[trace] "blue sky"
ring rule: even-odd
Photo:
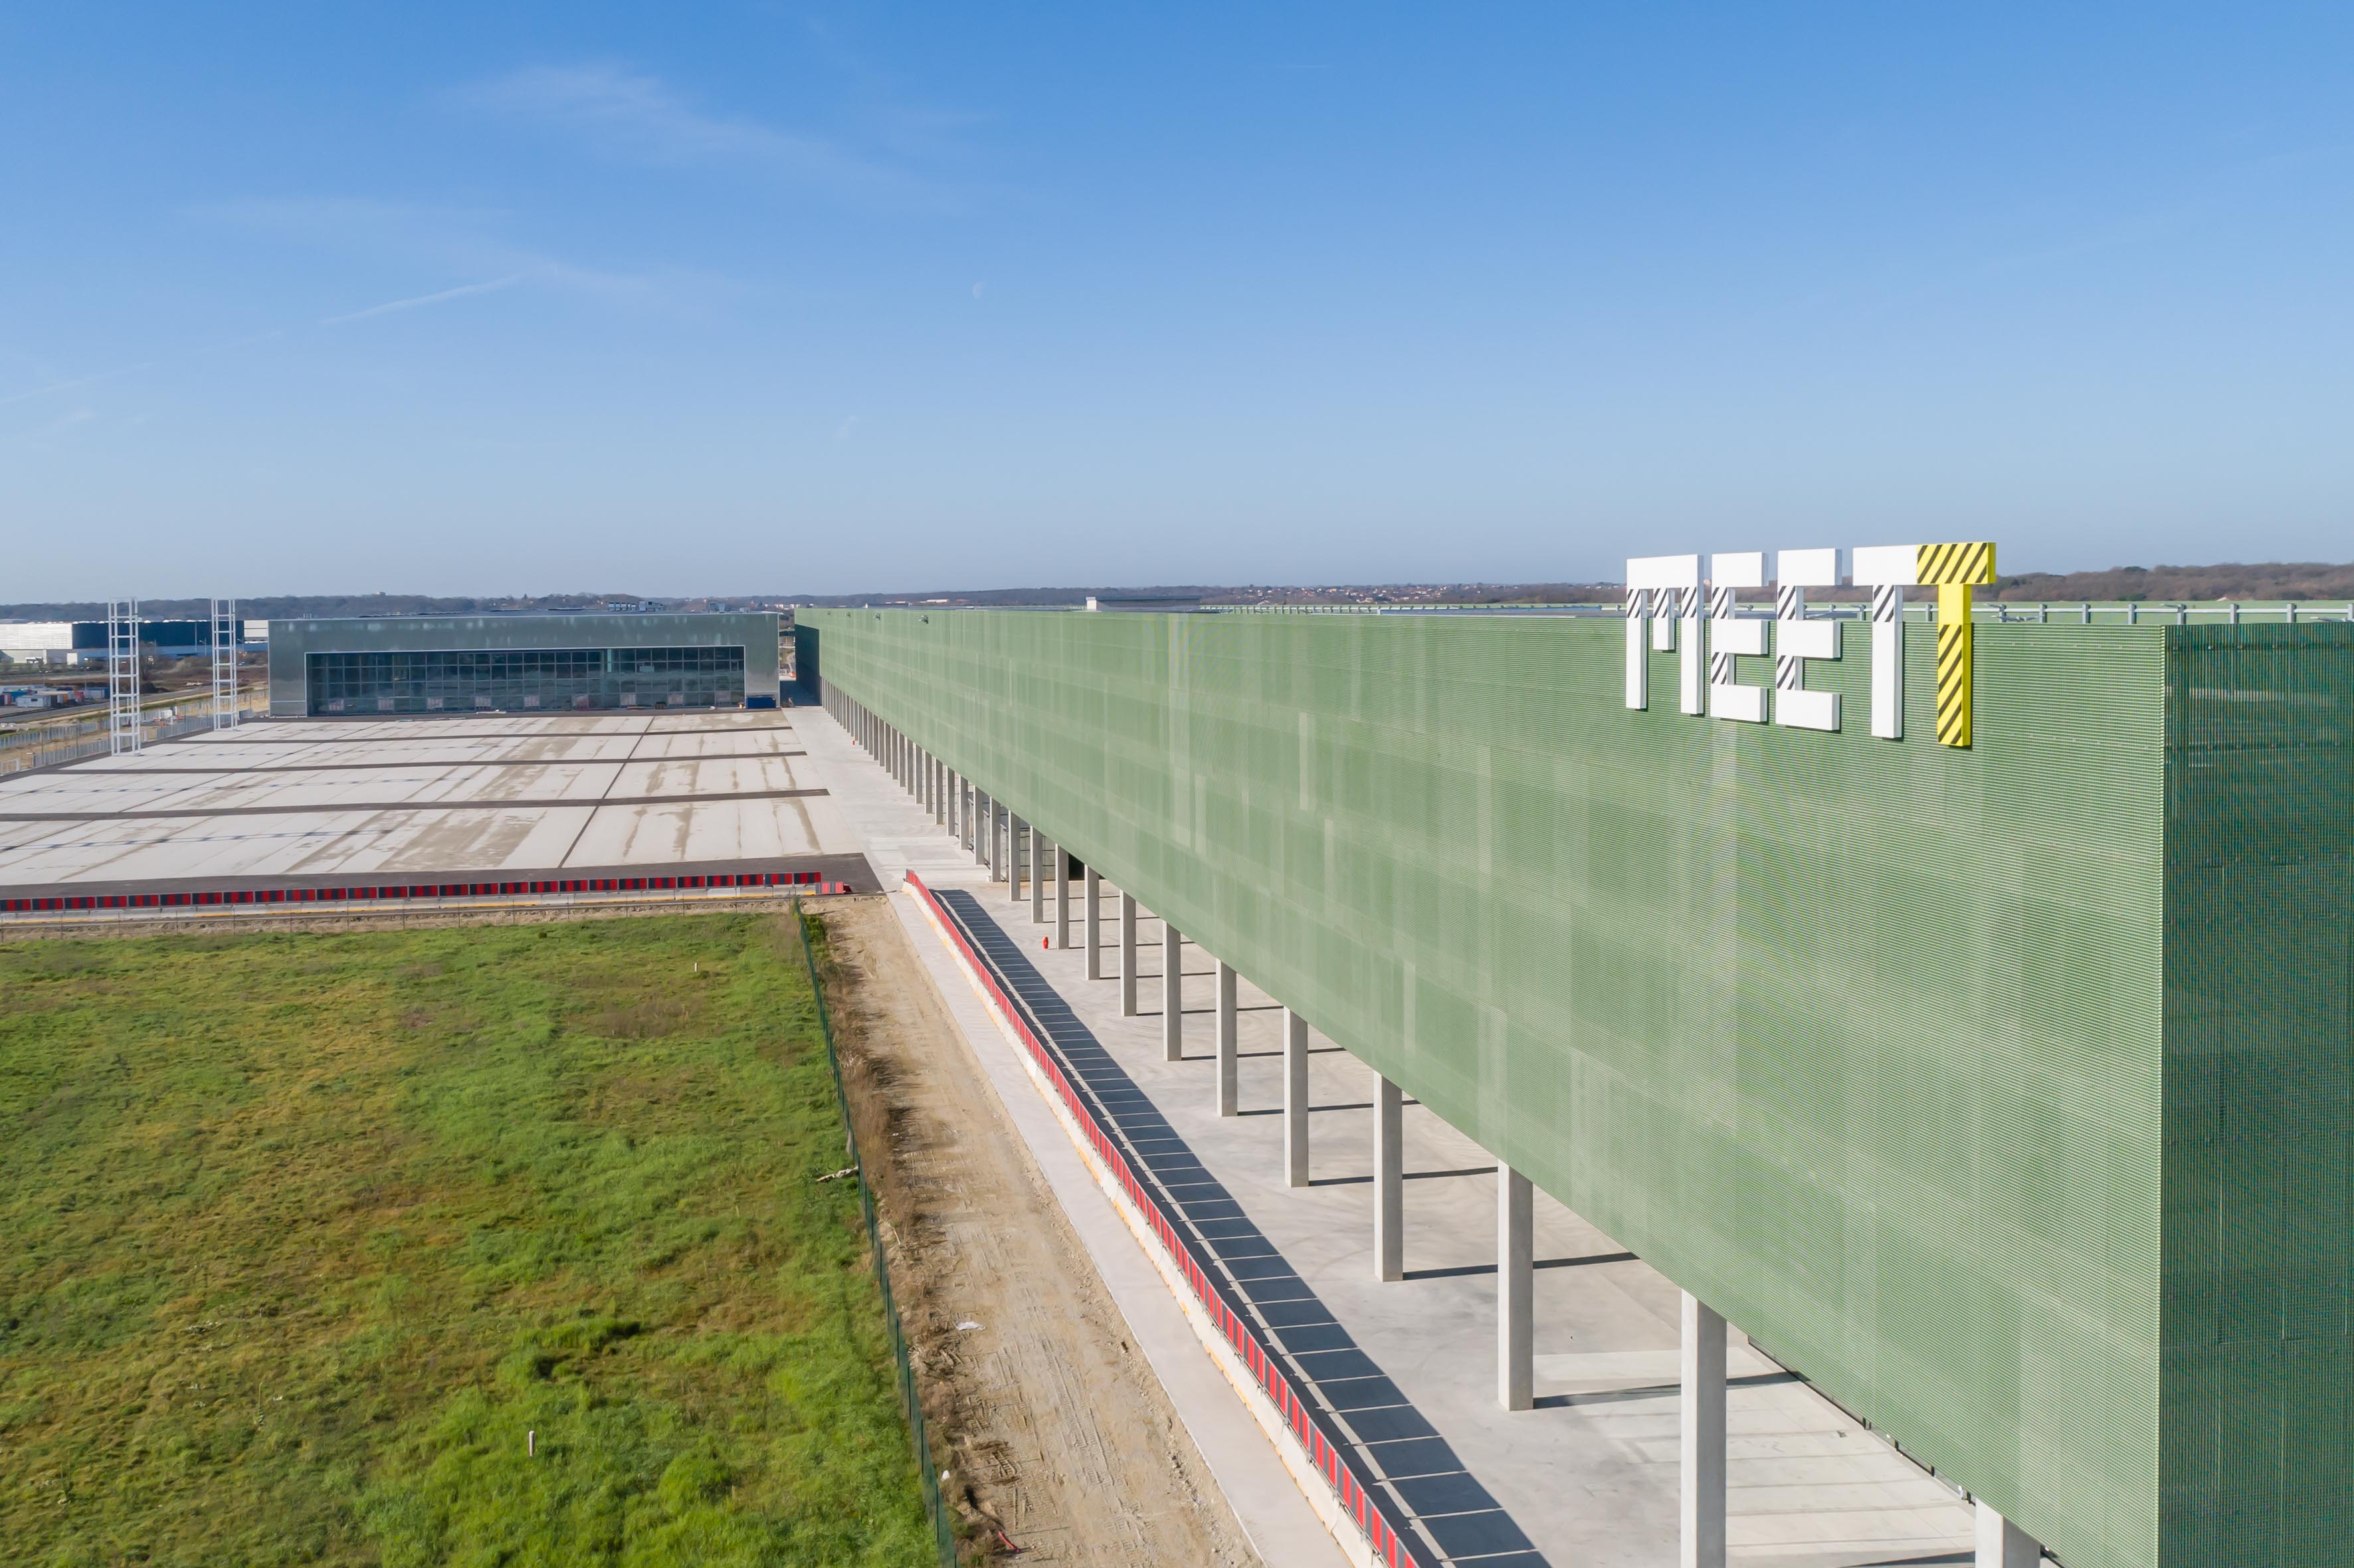
[[[239,591],[776,591],[1080,583],[1560,579],[1613,577],[1628,554],[1992,536],[2010,569],[2354,555],[2354,7],[1888,5],[1447,7],[463,6],[419,4],[221,7],[15,5],[0,20],[0,600]]]

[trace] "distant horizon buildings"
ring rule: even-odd
[[[0,655],[12,662],[75,665],[102,662],[106,654],[107,622],[101,619],[66,620],[0,621]],[[208,620],[175,618],[142,618],[139,639],[143,652],[155,658],[204,657],[211,652],[211,624]],[[267,647],[269,621],[258,619],[239,618],[239,647],[252,652]]]

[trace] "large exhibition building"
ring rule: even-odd
[[[404,715],[441,712],[775,706],[779,694],[779,616],[773,612],[631,613],[608,612],[277,620],[270,628],[271,713],[274,717]]]
[[[1981,1563],[2130,1568],[2354,1563],[2354,1096],[2348,1043],[2354,626],[2278,616],[2152,625],[2129,606],[2068,624],[1974,616],[1968,588],[1992,576],[1988,545],[1632,561],[1625,617],[811,611],[799,618],[801,680],[953,823],[979,811],[978,842],[999,843],[1009,812],[1167,923],[1170,976],[1179,932],[1216,963],[1222,1008],[1239,979],[1378,1074],[1370,1251],[1386,1291],[1403,1291],[1398,1106],[1448,1125],[1500,1166],[1496,1294],[1499,1396],[1530,1427],[1530,1184],[1682,1289],[1683,1563],[1724,1562],[1726,1320],[1806,1383],[1978,1502]],[[1413,1526],[1416,1484],[1336,1393],[1303,1439],[1381,1561],[1434,1561]],[[1296,1300],[1265,1301],[1255,1257],[1208,1289],[1209,1312],[1287,1420],[1330,1342],[1299,1339]],[[1872,604],[1807,605],[1811,585],[1872,590]],[[1212,1158],[1257,1134],[1233,1121],[1198,1139]],[[1401,1366],[1428,1360],[1433,1330],[1398,1354]]]

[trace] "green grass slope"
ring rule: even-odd
[[[0,1559],[34,1563],[910,1564],[931,1552],[851,1182],[814,1180],[843,1164],[843,1136],[791,928],[772,916],[699,916],[562,925],[0,944]]]

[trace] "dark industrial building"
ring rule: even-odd
[[[272,716],[397,715],[482,711],[627,710],[640,708],[775,706],[779,693],[779,619],[773,612],[689,613],[597,613],[273,620],[269,630]]]

